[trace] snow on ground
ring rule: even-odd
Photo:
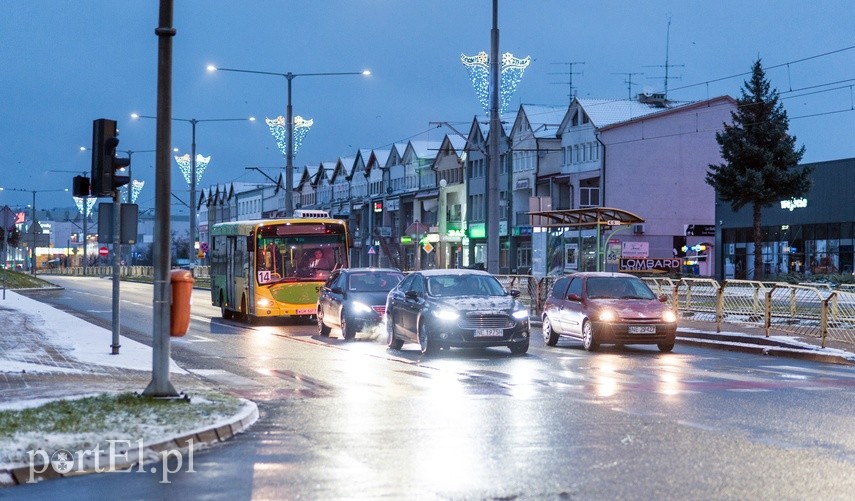
[[[34,300],[11,291],[7,291],[5,300],[2,304],[4,308],[20,311],[21,313],[41,318],[43,324],[36,323],[36,327],[45,334],[52,345],[68,350],[68,356],[81,363],[143,371],[150,371],[152,367],[152,348],[120,335],[120,353],[116,355],[111,354],[112,331],[91,324],[79,318],[48,305]],[[5,360],[0,352],[0,372],[18,372],[15,370],[7,370],[15,361]],[[171,373],[187,373],[173,361],[170,367]]]

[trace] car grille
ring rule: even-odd
[[[462,317],[458,323],[458,326],[463,329],[506,329],[514,327],[515,323],[509,316],[503,315],[471,315]]]
[[[378,315],[383,316],[385,313],[385,305],[373,305],[375,306],[371,306],[371,307]]]

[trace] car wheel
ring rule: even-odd
[[[400,350],[404,344],[402,339],[398,339],[395,335],[395,328],[391,318],[387,313],[385,319],[387,334],[387,346],[391,349],[396,350]]]
[[[517,343],[509,345],[510,352],[514,355],[520,355],[524,354],[528,351],[529,347],[529,340],[524,341],[526,342]]]
[[[330,327],[326,326],[323,320],[323,315],[319,312],[317,318],[317,322],[319,335],[325,337],[329,336],[331,329]]]
[[[427,328],[424,322],[419,324],[418,332],[418,336],[422,354],[427,355],[431,355],[435,353],[439,347],[438,343],[430,338]]]
[[[344,314],[342,314],[340,320],[340,324],[342,336],[344,340],[350,340],[354,339],[356,332],[353,326],[348,323]]]
[[[585,320],[583,324],[582,329],[583,346],[585,350],[590,351],[596,351],[599,347],[599,342],[596,341],[594,334],[592,325],[590,321]]]
[[[544,315],[542,325],[542,332],[544,341],[546,345],[551,346],[555,346],[559,339],[559,335],[552,327],[551,322],[548,316]]]
[[[674,343],[659,343],[658,346],[659,350],[664,353],[670,352],[672,351],[674,347]]]

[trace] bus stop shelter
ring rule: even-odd
[[[635,214],[618,208],[600,207],[589,207],[591,208],[538,211],[529,212],[531,223],[536,232],[540,232],[546,235],[546,250],[557,248],[548,241],[556,231],[562,231],[562,242],[564,232],[574,229],[578,231],[577,250],[584,250],[582,232],[586,230],[594,230],[596,246],[595,253],[596,266],[594,271],[603,271],[605,267],[604,258],[607,254],[605,247],[613,235],[619,231],[630,228],[634,224],[641,224],[646,220]]]

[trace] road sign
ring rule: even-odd
[[[207,253],[209,249],[209,245],[208,242],[201,242],[199,248],[200,252],[203,253]]]
[[[610,226],[619,226],[622,224],[620,220],[607,220],[607,225]]]
[[[424,252],[429,253],[433,251],[434,249],[433,245],[429,242],[428,242],[423,245]]]
[[[370,246],[368,252],[368,254],[372,255],[377,253],[376,252],[374,246]]]
[[[104,257],[108,256],[109,252],[109,251],[108,247],[104,246],[103,246],[99,248],[99,255],[103,257]]]

